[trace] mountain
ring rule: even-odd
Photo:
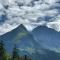
[[[36,47],[40,45],[36,42],[35,41],[32,34],[30,34],[22,24],[20,26],[13,30],[1,36],[0,35],[0,40],[3,40],[6,45],[6,48],[8,52],[12,52],[12,50],[14,46],[14,44],[16,44],[18,49],[23,50],[24,48],[27,52],[28,51],[29,54],[29,49],[34,50],[38,48],[39,47]],[[31,50],[31,52],[32,52],[32,51]]]
[[[36,42],[41,45],[44,49],[43,49],[41,53],[41,50],[39,54],[39,52],[37,52],[34,54],[33,55],[35,56],[32,56],[36,59],[33,60],[40,60],[38,59],[45,60],[60,60],[60,32],[58,32],[53,29],[49,28],[45,26],[39,26],[32,31],[32,35],[33,35]],[[35,57],[36,57],[37,58],[35,58]]]
[[[32,33],[36,41],[45,48],[56,51],[58,52],[60,47],[60,32],[58,32],[53,29],[49,28],[45,26],[39,26],[33,30]]]
[[[56,42],[58,47],[59,46],[58,42],[59,44],[59,37],[60,33],[59,33],[52,29],[48,28],[44,26],[39,26],[32,31],[33,32],[28,32],[25,27],[21,24],[20,26],[19,26],[15,29],[1,36],[0,35],[0,40],[3,40],[5,44],[6,49],[10,55],[14,46],[15,43],[17,47],[20,51],[20,53],[19,51],[20,55],[25,55],[26,54],[32,58],[32,60],[41,60],[39,59],[44,60],[60,60],[60,53],[58,53],[47,48],[50,47],[48,48],[55,47],[56,47]]]
[[[33,56],[32,60],[60,60],[60,53],[57,53],[48,49],[44,49],[44,53],[42,54],[41,54],[37,52],[35,54],[31,54],[33,55],[32,58]]]

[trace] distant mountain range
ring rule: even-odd
[[[45,26],[39,26],[32,31],[33,32],[28,32],[25,27],[21,24],[20,26],[13,30],[1,36],[0,35],[0,40],[3,40],[5,44],[6,48],[6,50],[10,53],[11,53],[14,46],[14,44],[16,44],[18,49],[20,49],[21,54],[27,54],[32,57],[32,60],[41,60],[39,59],[44,60],[60,60],[60,53],[58,53],[58,49],[60,48],[60,32],[58,32],[52,29],[48,28]],[[55,48],[57,49],[57,52],[54,51],[56,51]]]

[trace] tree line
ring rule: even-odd
[[[12,52],[12,55],[11,56],[9,55],[8,57],[8,54],[5,48],[4,42],[2,41],[0,41],[0,60],[31,60],[30,56],[29,58],[28,55],[20,56],[19,52],[16,46],[15,44]]]

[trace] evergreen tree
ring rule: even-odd
[[[24,60],[28,60],[28,58],[26,54]]]
[[[0,41],[0,60],[7,60],[6,51],[5,50],[3,41]]]
[[[12,58],[12,60],[19,60],[18,48],[17,50],[16,46],[15,44],[13,51]]]
[[[24,56],[24,60],[31,60],[31,58],[26,55]]]

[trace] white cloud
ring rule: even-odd
[[[34,6],[26,6],[31,3],[32,0],[6,0],[4,4],[3,1],[4,3],[4,0],[0,0],[0,10],[2,9],[2,12],[1,10],[0,12],[1,12],[0,15],[5,14],[4,11],[5,11],[8,18],[9,19],[5,21],[4,24],[0,25],[0,35],[12,30],[13,29],[17,27],[18,25],[23,24],[24,24],[27,29],[29,30],[31,30],[35,28],[36,26],[46,24],[46,23],[43,19],[45,16],[54,17],[52,18],[57,17],[55,16],[59,14],[59,13],[57,9],[49,9],[53,6],[54,8],[56,5],[57,0],[51,0],[47,1],[49,0],[45,0],[41,1],[43,0],[35,1],[34,2]],[[56,18],[56,24],[53,18],[53,21],[54,22],[49,22],[48,25],[57,24],[58,22]],[[37,20],[40,16],[42,18],[42,20],[41,18],[42,22],[40,20],[38,23]],[[18,4],[19,3],[23,3],[23,6],[19,7]],[[9,6],[7,10],[6,8],[5,10],[4,5],[8,5]],[[44,23],[42,23],[43,21]],[[58,7],[58,4],[57,5]],[[51,20],[51,19],[50,18],[50,20]],[[58,23],[58,25],[59,25],[59,24]],[[49,27],[50,27],[50,26],[49,25]],[[29,28],[30,28],[31,29],[29,29]],[[3,30],[2,31],[2,29],[3,29]]]
[[[60,15],[56,16],[58,17],[55,17],[55,19],[51,19],[54,21],[52,22],[47,23],[47,26],[50,28],[54,29],[59,32],[60,30]]]
[[[48,15],[51,16],[55,16],[59,13],[57,9],[52,9],[54,10],[49,10],[45,12],[47,16]]]
[[[58,1],[59,0],[46,0],[44,1],[50,4],[52,4]]]
[[[6,22],[2,25],[0,25],[0,35],[5,34],[5,33],[10,31],[17,27],[17,26],[14,22],[12,25],[9,23]]]

